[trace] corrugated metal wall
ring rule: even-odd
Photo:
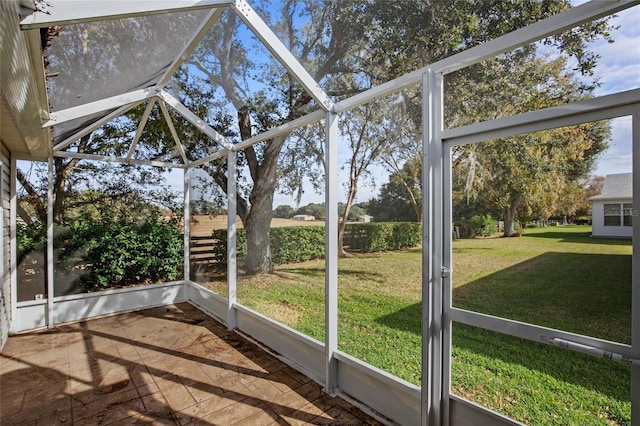
[[[0,144],[0,203],[2,215],[2,227],[0,233],[1,237],[0,246],[0,343],[0,350],[3,346],[9,331],[9,324],[11,313],[11,291],[10,268],[10,192],[11,188],[10,181],[10,154],[3,144]]]

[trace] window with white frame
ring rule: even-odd
[[[623,226],[632,226],[632,218],[634,214],[633,205],[630,203],[625,203],[622,210],[623,212]]]
[[[604,226],[632,226],[632,222],[633,210],[631,203],[617,203],[613,204],[604,204]]]

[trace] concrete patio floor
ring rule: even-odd
[[[229,425],[312,424],[377,425],[381,424],[340,398],[333,398],[323,393],[320,386],[237,334],[228,332],[223,326],[189,304],[184,303],[61,326],[52,330],[18,335],[8,338],[0,358],[0,425],[117,425],[137,424],[172,425]]]

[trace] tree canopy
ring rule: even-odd
[[[542,2],[489,0],[438,2],[427,1],[315,0],[262,1],[257,4],[260,13],[309,73],[334,100],[341,99],[569,8],[569,0],[549,0]],[[233,13],[226,11],[172,79],[169,89],[181,102],[235,144],[318,109],[318,105],[286,69],[274,59]],[[587,98],[597,81],[576,78],[577,74],[588,77],[598,58],[588,50],[590,40],[608,36],[607,21],[600,21],[544,41],[548,46],[576,59],[576,71],[568,70],[563,60],[541,54],[536,46],[529,46],[456,73],[445,80],[445,126],[456,126]],[[457,149],[453,157],[469,196],[494,187],[501,209],[515,204],[540,211],[548,202],[533,201],[532,194],[549,194],[549,188],[559,188],[586,176],[596,154],[602,150],[608,129],[604,126],[584,127],[575,136],[568,130],[555,132],[553,141],[548,135],[527,135],[493,144],[511,147],[508,153],[489,144]],[[273,213],[273,198],[276,190],[299,194],[306,178],[317,184],[323,173],[324,133],[322,123],[285,135],[277,136],[243,150],[237,157],[239,174],[238,213],[247,232],[248,257],[246,267],[249,273],[270,272],[269,227]],[[395,107],[386,104],[368,144],[381,152],[362,163],[361,176],[374,161],[383,161],[396,172],[414,155],[403,157],[400,153],[419,152],[422,122],[419,89],[399,93],[395,118],[384,115]],[[144,114],[142,106],[125,117],[76,142],[70,149],[103,155],[126,155],[125,140],[131,140],[138,119]],[[175,160],[180,154],[157,106],[151,111],[150,122],[136,151],[137,158]],[[219,147],[174,113],[168,113],[182,141],[186,141],[185,154],[190,160],[204,157]],[[227,166],[224,158],[200,166],[208,178],[201,185],[222,195],[227,189]],[[344,137],[370,127],[376,117],[353,110],[342,128]],[[85,173],[75,160],[65,159],[56,164],[57,185],[64,188],[72,172]],[[554,177],[545,177],[537,188],[532,182],[540,177],[545,162]],[[81,45],[69,48],[91,60],[91,50]],[[504,172],[520,177],[516,185],[496,175]],[[414,186],[411,191],[416,217],[420,214]],[[548,162],[544,154],[562,155],[563,161]],[[141,182],[152,181],[152,174],[140,173]],[[561,145],[576,149],[570,156]],[[375,102],[361,108],[376,110]],[[172,32],[180,22],[171,23]],[[350,153],[357,155],[354,144]]]

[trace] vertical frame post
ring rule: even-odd
[[[54,211],[54,203],[53,160],[53,156],[50,156],[48,160],[48,180],[47,203],[47,249],[46,253],[47,271],[47,324],[48,328],[54,328],[54,254],[53,249],[54,231],[53,227]]]
[[[440,425],[442,417],[442,304],[443,298],[442,285],[443,267],[442,260],[442,223],[442,143],[441,139],[442,103],[442,85],[438,83],[442,78],[438,79],[432,69],[423,72],[422,83],[423,169],[423,221],[422,298],[422,368],[421,421],[422,425]]]
[[[637,109],[632,116],[632,138],[633,206],[632,215],[633,234],[632,241],[632,256],[636,257],[632,262],[632,341],[632,348],[636,359],[640,360],[640,260],[636,258],[640,256],[640,139],[640,113]],[[640,361],[631,363],[631,422],[632,426],[640,426]]]
[[[183,182],[183,207],[184,251],[184,260],[183,267],[184,271],[183,278],[185,282],[184,290],[188,292],[188,287],[186,284],[190,279],[190,205],[190,200],[191,196],[190,191],[190,181],[191,171],[188,167],[184,169]]]
[[[17,161],[12,154],[11,160],[10,181],[11,188],[10,199],[10,264],[11,308],[11,319],[9,329],[10,333],[15,333],[17,330],[17,305],[18,299],[17,294],[18,290],[17,275],[17,234],[16,236],[17,218]]]
[[[337,370],[337,363],[335,359],[335,354],[338,344],[338,228],[338,213],[337,202],[338,180],[338,138],[339,134],[338,127],[339,119],[336,113],[327,113],[326,124],[326,144],[325,161],[326,165],[325,186],[325,324],[325,359],[326,363],[325,380],[325,391],[329,394],[335,394],[338,387]]]
[[[4,287],[5,267],[4,269],[5,261],[5,254],[4,249],[5,245],[4,234],[4,213],[4,178],[3,180],[5,166],[2,160],[2,154],[0,151],[0,224],[1,222],[0,231],[0,286]],[[11,318],[11,310],[12,302],[11,295],[13,292],[10,286],[9,297],[9,323]],[[7,329],[9,326],[7,324]]]
[[[452,330],[451,316],[453,279],[453,265],[452,240],[453,236],[452,203],[452,147],[447,143],[443,148],[442,156],[443,162],[442,208],[443,214],[443,245],[442,260],[443,264],[442,283],[442,295],[443,299],[442,308],[442,403],[442,425],[450,425],[449,410],[451,379]]]
[[[237,152],[229,150],[227,154],[227,188],[228,204],[227,208],[228,214],[227,256],[228,301],[227,324],[229,330],[233,330],[237,327],[236,302],[237,280],[237,263],[236,240],[237,189],[236,160]]]

